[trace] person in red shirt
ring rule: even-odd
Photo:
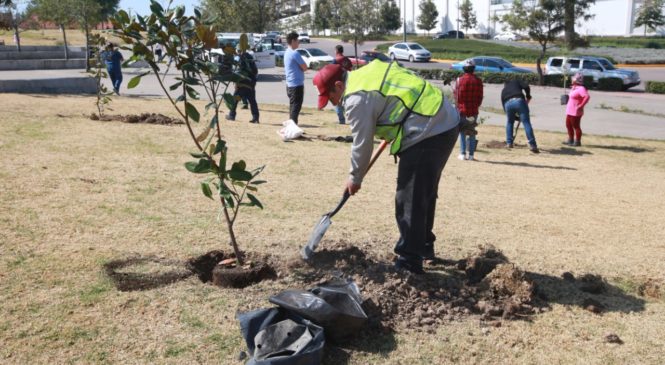
[[[467,122],[467,126],[461,130],[459,134],[460,146],[460,153],[457,159],[464,160],[474,160],[474,153],[477,143],[476,137],[477,133],[475,129],[479,112],[479,108],[483,99],[483,82],[474,73],[475,67],[475,63],[472,59],[467,59],[463,65],[464,75],[458,78],[455,85],[454,94],[460,116],[461,123]]]
[[[341,65],[344,70],[348,71],[352,71],[353,65],[349,58],[343,55],[344,50],[342,45],[338,45],[334,48],[336,49],[335,59],[334,63]],[[334,107],[338,117],[339,124],[346,124],[346,119],[344,113],[344,109],[342,105],[338,105]]]

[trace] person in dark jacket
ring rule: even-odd
[[[530,92],[530,88],[527,82],[520,80],[510,80],[505,83],[501,95],[501,99],[503,108],[507,115],[506,134],[506,148],[513,148],[513,137],[514,123],[516,119],[517,114],[524,128],[531,153],[539,153],[539,151],[530,121],[528,104],[532,98]]]
[[[124,60],[123,56],[118,50],[114,49],[113,43],[109,42],[106,47],[104,52],[102,52],[101,57],[104,61],[107,67],[107,71],[110,78],[112,82],[113,88],[116,94],[119,95],[119,91],[123,78],[121,67],[121,64]]]
[[[236,82],[236,87],[234,95],[234,102],[230,107],[230,111],[226,118],[227,120],[234,121],[236,116],[236,110],[239,99],[246,99],[250,106],[252,117],[252,119],[248,122],[258,124],[259,122],[259,114],[258,105],[256,99],[256,93],[255,89],[258,75],[258,70],[253,56],[246,51],[244,51],[239,58],[239,72],[248,78],[242,81]]]

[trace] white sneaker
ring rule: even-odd
[[[465,155],[466,154],[459,154],[458,157],[459,160],[465,160],[467,159]]]

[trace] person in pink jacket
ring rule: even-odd
[[[571,146],[581,146],[581,141],[582,131],[580,125],[584,110],[584,106],[589,102],[590,98],[589,94],[583,83],[583,76],[580,72],[573,76],[571,89],[569,93],[569,98],[566,109],[566,126],[568,134],[568,140],[564,144]]]

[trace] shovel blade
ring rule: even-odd
[[[304,260],[310,260],[311,256],[320,242],[329,226],[331,225],[330,215],[325,213],[319,221],[315,226],[311,234],[310,238],[308,242],[301,251],[301,255]]]

